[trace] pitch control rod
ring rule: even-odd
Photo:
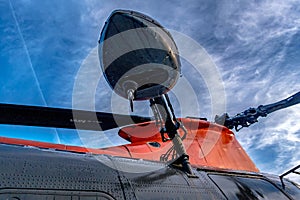
[[[189,157],[184,146],[181,138],[177,130],[179,129],[180,125],[175,116],[174,111],[171,104],[167,94],[162,95],[162,96],[151,99],[150,100],[150,105],[154,114],[155,118],[157,122],[161,127],[161,128],[160,132],[162,136],[162,141],[165,142],[169,140],[172,140],[174,147],[175,151],[179,156],[180,157],[176,160],[181,163],[184,171],[188,174],[192,176],[194,175],[189,161]],[[164,137],[166,133],[168,137]]]

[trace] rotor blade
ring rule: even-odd
[[[267,114],[271,113],[278,110],[292,106],[297,104],[300,103],[300,92],[297,92],[297,93],[285,99],[275,103],[262,106],[261,109],[267,112]]]
[[[216,115],[215,119],[215,123],[223,125],[230,129],[236,128],[234,129],[237,131],[244,127],[248,127],[252,124],[256,123],[258,118],[261,117],[266,117],[268,114],[278,110],[286,108],[300,103],[300,92],[297,92],[297,93],[283,100],[279,101],[278,102],[266,105],[261,105],[256,108],[250,108],[238,114],[233,117],[229,117],[227,113],[224,113],[224,114],[220,116]]]
[[[20,125],[31,126],[51,127],[60,128],[76,129],[91,130],[106,130],[115,128],[126,125],[151,121],[151,118],[147,117],[142,117],[133,115],[111,114],[113,113],[98,112],[79,110],[68,109],[58,108],[54,108],[34,106],[30,106],[9,104],[4,104],[0,103],[0,124]]]

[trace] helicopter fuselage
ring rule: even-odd
[[[286,180],[286,190],[282,190],[279,178],[273,180],[273,178],[259,173],[240,171],[226,170],[222,170],[214,168],[192,168],[196,177],[190,177],[178,167],[157,162],[138,159],[116,157],[108,155],[97,155],[82,153],[74,153],[31,147],[1,144],[0,149],[0,199],[95,199],[204,199],[297,199],[299,196],[299,188]],[[135,169],[136,172],[126,172],[126,169]]]
[[[71,146],[0,137],[0,199],[7,199],[11,198],[20,199],[183,199],[187,198],[192,199],[299,199],[300,189],[292,182],[285,180],[285,187],[283,187],[279,177],[260,173],[251,160],[244,151],[234,137],[233,133],[225,127],[200,120],[186,118],[181,120],[188,128],[188,133],[183,143],[190,147],[186,149],[190,155],[190,159],[194,176],[191,176],[183,171],[181,166],[171,160],[160,161],[162,153],[169,150],[172,143],[168,142],[162,143],[158,133],[154,122],[146,122],[139,125],[132,125],[124,128],[119,131],[120,136],[132,142],[132,144],[102,149],[90,149],[82,147]],[[207,145],[213,142],[214,145],[206,156],[204,155],[205,147],[203,140]],[[143,130],[142,138],[138,133]]]

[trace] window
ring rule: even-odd
[[[12,190],[7,190],[1,193],[0,195],[0,199],[4,199],[25,200],[75,200],[115,200],[111,196],[105,193],[99,192],[89,192],[69,191],[50,191],[44,190],[46,191],[38,190],[16,190],[10,189]]]
[[[224,194],[228,199],[232,200],[239,199],[248,200],[275,199],[288,199],[286,195],[281,192],[278,188],[268,181],[264,179],[256,177],[251,177],[231,175],[208,174],[209,176]]]

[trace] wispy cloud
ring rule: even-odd
[[[222,78],[225,88],[227,112],[233,115],[246,109],[251,106],[255,107],[261,104],[269,104],[287,97],[295,92],[299,91],[300,85],[299,55],[300,27],[299,13],[300,5],[297,0],[278,1],[274,0],[254,1],[240,1],[236,0],[222,1],[193,0],[188,3],[183,1],[115,1],[105,1],[89,0],[68,2],[64,6],[61,1],[48,1],[34,4],[30,1],[14,2],[17,18],[20,17],[20,27],[24,32],[24,38],[36,73],[39,78],[41,90],[44,94],[47,102],[50,106],[71,107],[72,89],[80,68],[84,64],[81,60],[92,55],[89,65],[99,66],[97,52],[93,52],[101,29],[112,10],[122,8],[140,11],[153,17],[166,27],[180,32],[191,37],[198,43],[203,46],[217,66]],[[299,128],[299,105],[294,107],[272,114],[267,118],[261,118],[259,123],[238,133],[237,137],[261,170],[273,173],[281,173],[286,169],[300,163],[299,144],[300,137]],[[183,70],[184,78],[188,81],[180,80],[174,89],[173,98],[175,102],[189,105],[183,112],[178,105],[177,113],[187,115],[199,115],[210,118],[211,112],[211,98],[206,81],[206,74],[195,73],[195,69],[189,62],[183,62]],[[113,94],[102,77],[94,85],[89,98],[85,98],[86,90],[93,79],[98,79],[99,67],[84,72],[86,77],[78,88],[75,107],[80,108],[129,113],[128,102]],[[19,65],[25,61],[24,55],[9,46],[5,46],[2,51],[14,55],[9,64]],[[137,114],[150,114],[148,102],[137,102],[134,107]],[[95,139],[100,136],[95,133],[88,135],[87,142],[93,142],[92,146],[102,145],[105,140]],[[6,94],[15,85],[10,82],[0,90]],[[6,44],[14,44],[15,35],[10,34],[11,38],[7,38]],[[15,79],[28,71],[15,70]],[[273,156],[268,162],[260,155]],[[191,97],[187,87],[191,88],[195,94]],[[189,54],[197,56],[194,51],[190,47]],[[21,91],[17,99],[25,96]],[[33,98],[29,90],[30,97],[23,98]]]
[[[144,2],[140,4],[133,2],[128,6],[118,3],[109,5],[102,9],[95,3],[91,4],[91,14],[95,20],[107,17],[112,9],[122,7],[138,10],[151,15],[168,28],[176,30],[190,36],[206,49],[217,65],[223,79],[226,93],[227,111],[232,115],[251,107],[255,107],[259,105],[272,103],[287,97],[300,89],[299,79],[300,75],[298,60],[294,58],[299,49],[293,46],[299,34],[300,21],[298,12],[300,4],[294,0],[279,2],[274,0],[256,1],[241,1],[233,0],[224,2],[214,1],[194,1],[190,3],[165,1],[160,3],[160,8],[153,2]],[[259,123],[238,133],[238,138],[253,158],[261,170],[273,173],[280,173],[300,160],[299,149],[299,130],[295,124],[299,124],[299,106],[269,115],[267,119],[261,118]],[[196,113],[192,106],[188,109],[193,115],[199,113],[205,115],[210,115],[209,102],[211,98],[206,87],[199,86],[200,84],[205,85],[203,77],[186,68],[191,66],[184,62],[183,73],[192,83],[192,88],[196,93],[199,109]],[[255,155],[263,153],[263,149],[272,146],[272,154],[274,162],[264,163],[264,159]],[[185,98],[189,96],[188,90],[182,90],[181,86],[176,86],[174,90],[179,89]],[[180,84],[185,81],[179,81]]]

